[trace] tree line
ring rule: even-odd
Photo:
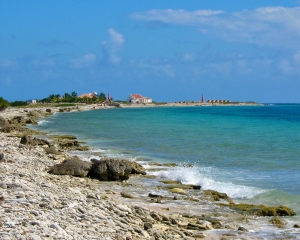
[[[63,95],[57,94],[50,94],[48,97],[40,99],[41,100],[36,100],[37,103],[58,103],[56,104],[63,103],[80,103],[93,104],[102,103],[109,99],[107,99],[105,94],[101,92],[100,94],[96,95],[92,95],[92,97],[81,97],[79,98],[77,93],[74,91],[70,93],[64,93]],[[9,102],[1,97],[0,98],[0,111],[1,111],[10,106],[24,106],[28,105],[28,101],[17,101]],[[112,100],[112,97],[111,99],[108,100]]]

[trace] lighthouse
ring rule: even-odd
[[[202,93],[202,103],[204,103],[204,95]]]

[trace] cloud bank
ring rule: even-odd
[[[191,26],[197,28],[201,33],[232,42],[250,43],[262,46],[278,46],[293,49],[300,47],[300,7],[291,8],[279,7],[266,7],[253,10],[244,10],[239,12],[229,13],[225,13],[224,11],[200,10],[196,11],[176,10],[169,9],[165,10],[153,10],[144,12],[134,13],[130,17],[134,19],[147,22],[159,21],[163,23],[169,24]]]

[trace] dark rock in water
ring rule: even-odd
[[[29,118],[25,120],[25,123],[28,124],[37,124],[37,121],[36,120],[32,118]]]
[[[229,202],[229,203],[233,202],[231,198],[230,199],[226,193],[221,193],[217,191],[211,190],[204,190],[204,193],[207,195],[211,195],[215,201],[220,201],[220,199],[223,199]]]
[[[48,113],[51,113],[53,111],[50,109],[46,109],[47,114]]]
[[[105,158],[101,160],[93,159],[92,158],[93,165],[91,170],[89,174],[89,177],[98,179],[104,181],[121,181],[129,179],[130,174],[144,174],[146,173],[144,168],[139,164],[138,163],[126,160],[118,159],[113,159]]]
[[[300,225],[298,224],[296,224],[292,227],[296,228],[300,228]]]
[[[257,215],[262,216],[294,216],[297,214],[293,210],[285,206],[272,207],[264,206],[257,212]]]
[[[246,212],[260,216],[295,216],[296,214],[296,212],[289,208],[285,206],[270,206],[258,205],[242,203],[240,204],[236,204],[232,202],[228,204],[219,204],[217,205],[223,206],[227,206],[235,210],[243,212]]]
[[[91,168],[93,163],[85,161],[83,161],[76,157],[68,159],[67,159],[61,163],[53,166],[49,169],[48,173],[59,175],[69,175],[81,177],[86,177],[88,174]]]
[[[69,112],[73,109],[69,108],[61,108],[60,107],[59,112]]]
[[[78,141],[76,140],[62,140],[64,141],[60,141],[59,146],[62,148],[66,148],[79,147],[80,145]]]

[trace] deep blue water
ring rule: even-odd
[[[300,105],[292,105],[274,104],[276,105],[227,107],[173,107],[139,108],[110,109],[60,114],[53,115],[34,128],[59,133],[74,134],[84,141],[96,151],[103,151],[108,155],[130,158],[142,161],[146,164],[148,161],[163,162],[173,162],[183,165],[178,167],[154,173],[158,176],[180,180],[186,183],[201,184],[204,189],[213,189],[224,192],[236,199],[249,199],[260,202],[274,204],[287,204],[300,212]],[[194,167],[184,167],[185,163],[193,164]]]

